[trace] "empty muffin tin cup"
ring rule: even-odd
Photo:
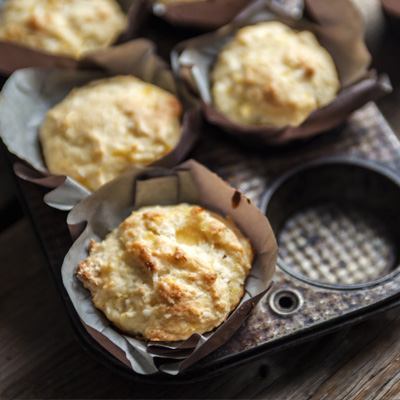
[[[287,273],[303,281],[325,287],[339,289],[347,289],[371,286],[390,278],[391,273],[397,268],[399,260],[400,226],[400,180],[393,171],[378,163],[348,156],[337,156],[314,160],[297,166],[281,175],[269,186],[264,195],[261,206],[269,220],[277,239],[280,250],[277,265]]]

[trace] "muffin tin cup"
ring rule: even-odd
[[[64,98],[72,88],[83,85],[92,80],[114,75],[125,74],[130,74],[161,87],[170,92],[175,93],[176,89],[175,83],[171,73],[164,62],[156,55],[153,43],[144,39],[137,39],[106,52],[93,56],[86,62],[85,67],[90,69],[78,70],[29,68],[15,72],[7,81],[2,92],[2,103],[0,107],[0,116],[1,136],[9,151],[17,156],[20,160],[24,161],[23,165],[16,163],[14,167],[16,173],[21,178],[49,188],[57,188],[45,196],[45,202],[52,207],[64,210],[69,210],[83,198],[91,192],[69,177],[52,174],[47,169],[42,155],[39,137],[39,128],[47,111]],[[202,121],[199,110],[184,108],[181,138],[175,148],[165,155],[151,164],[166,167],[171,167],[181,162],[197,141],[202,125]]]
[[[261,211],[244,196],[202,165],[191,159],[171,170],[156,168],[131,169],[112,181],[106,184],[82,201],[69,213],[67,221],[76,240],[64,259],[62,274],[64,285],[79,316],[89,332],[99,343],[136,372],[142,374],[151,374],[163,372],[173,375],[181,373],[193,364],[225,343],[242,325],[255,305],[262,299],[270,287],[275,268],[278,248],[269,223]],[[162,205],[177,204],[183,202],[196,204],[225,216],[230,215],[244,235],[249,238],[256,252],[256,258],[245,284],[245,294],[238,306],[223,324],[213,331],[203,335],[193,334],[189,339],[179,342],[148,342],[124,335],[111,325],[100,311],[94,307],[90,294],[77,279],[74,273],[79,262],[83,261],[88,255],[88,245],[91,239],[102,240],[110,231],[118,226],[134,209],[147,205]]]
[[[140,13],[137,12],[137,6],[133,0],[117,0],[121,8],[128,15],[128,24],[125,30],[121,33],[112,46],[99,50],[94,51],[88,55],[78,60],[68,56],[56,55],[37,49],[30,48],[23,45],[0,40],[0,74],[9,75],[19,69],[31,67],[54,68],[69,68],[76,69],[89,58],[93,55],[106,52],[113,48],[118,47],[123,43],[130,41],[136,37],[138,26]],[[7,0],[0,0],[0,13],[3,6]]]
[[[376,162],[348,156],[329,156],[301,164],[284,173],[272,182],[261,200],[261,209],[265,211],[277,238],[280,249],[278,264],[284,271],[297,279],[311,284],[333,289],[365,289],[386,281],[397,268],[399,263],[400,219],[398,208],[400,201],[400,179],[393,171]]]
[[[384,74],[379,76],[373,71],[367,71],[371,59],[363,39],[363,23],[361,15],[350,1],[340,0],[328,5],[318,0],[306,0],[302,17],[284,10],[272,6],[273,2],[256,1],[231,23],[214,32],[193,38],[180,43],[173,49],[171,56],[172,67],[182,93],[192,93],[200,104],[206,119],[212,124],[219,127],[236,139],[251,145],[282,145],[289,142],[310,137],[332,129],[345,120],[351,113],[370,101],[378,99],[392,90],[388,77]],[[282,128],[252,126],[233,122],[228,119],[213,106],[210,83],[210,72],[220,51],[234,36],[237,31],[244,26],[267,20],[278,20],[295,29],[305,29],[314,33],[322,44],[331,54],[337,67],[341,88],[335,99],[327,105],[312,112],[299,127],[290,126]]]

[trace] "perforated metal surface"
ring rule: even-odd
[[[342,206],[332,203],[326,203],[308,207],[298,211],[286,221],[278,237],[281,258],[290,270],[313,280],[327,283],[348,285],[372,281],[384,276],[395,266],[396,252],[395,242],[385,224],[378,216],[366,211],[348,205]]]

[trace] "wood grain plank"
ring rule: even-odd
[[[329,336],[320,342],[321,346],[310,349],[310,353],[305,357],[301,356],[297,359],[298,353],[291,353],[297,360],[296,367],[285,373],[258,395],[264,398],[267,393],[274,399],[347,399],[366,398],[370,399],[383,398],[383,388],[391,382],[393,377],[385,372],[393,363],[399,352],[400,344],[396,342],[396,332],[399,328],[400,322],[397,316],[398,310],[384,313],[354,327]],[[286,357],[282,354],[278,357],[283,361]],[[285,361],[290,362],[290,352]]]

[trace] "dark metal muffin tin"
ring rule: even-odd
[[[374,214],[388,228],[389,248],[394,250],[388,259],[388,270],[376,279],[362,281],[356,284],[338,284],[312,279],[308,276],[297,272],[279,256],[274,285],[268,296],[260,302],[241,329],[224,345],[177,377],[161,374],[146,376],[135,374],[95,342],[86,331],[76,313],[61,282],[60,269],[63,258],[72,242],[65,222],[66,213],[47,207],[42,200],[46,189],[21,180],[17,181],[24,202],[35,226],[49,263],[50,270],[62,297],[72,326],[80,342],[97,360],[118,373],[135,380],[153,382],[185,382],[201,379],[221,373],[237,364],[247,363],[268,353],[315,337],[356,322],[384,309],[397,305],[400,297],[400,271],[397,267],[398,259],[399,217],[396,213],[400,198],[400,143],[374,104],[369,104],[355,113],[346,124],[333,131],[289,148],[257,150],[240,146],[228,141],[210,126],[191,156],[203,163],[231,184],[244,192],[256,205],[265,210],[279,240],[280,231],[288,219],[305,209],[326,200],[338,204],[349,202]]]
[[[400,292],[400,272],[398,268],[400,229],[400,222],[398,212],[400,196],[400,142],[374,104],[368,104],[353,115],[346,124],[333,131],[308,141],[300,142],[289,148],[277,148],[261,151],[230,145],[222,146],[221,140],[211,133],[194,152],[196,158],[218,173],[232,185],[240,189],[265,212],[278,239],[278,245],[289,245],[280,241],[281,231],[294,215],[301,216],[303,211],[328,205],[358,213],[352,222],[354,234],[347,234],[345,241],[341,241],[342,235],[337,235],[343,227],[336,223],[336,231],[327,232],[330,240],[341,249],[350,249],[361,255],[362,263],[358,265],[356,256],[347,264],[342,261],[350,258],[342,252],[337,254],[337,270],[358,269],[358,278],[354,281],[313,279],[286,263],[281,254],[278,259],[275,283],[269,295],[254,311],[244,327],[227,344],[203,361],[200,365],[229,363],[237,359],[240,363],[268,352],[358,321],[374,313],[398,303]],[[376,246],[375,237],[367,236],[376,231],[381,248],[376,249],[374,256],[383,258],[382,267],[373,278],[362,272],[369,260],[367,247]],[[310,264],[309,269],[314,271],[324,267],[321,263],[312,265],[312,258],[301,253],[316,246],[310,238],[304,237],[305,245],[292,244],[291,251]],[[320,237],[319,231],[326,230],[323,220],[318,221],[314,212],[311,224],[314,239]],[[321,249],[333,257],[329,247],[331,244],[320,243]],[[373,223],[367,226],[359,217],[364,215]],[[367,265],[369,271],[376,265]],[[280,253],[285,253],[282,246]]]
[[[48,262],[49,268],[65,305],[66,313],[79,342],[97,360],[116,372],[130,379],[155,383],[194,381],[218,374],[239,364],[248,363],[269,353],[321,335],[357,322],[385,309],[398,305],[400,298],[400,272],[398,268],[400,225],[397,210],[400,204],[400,142],[375,105],[370,103],[353,114],[346,123],[329,132],[288,146],[259,149],[234,143],[215,127],[205,125],[205,132],[191,156],[218,174],[233,186],[239,189],[254,203],[265,211],[278,238],[283,238],[291,221],[299,222],[305,210],[314,209],[321,204],[348,205],[379,222],[368,226],[384,238],[385,251],[375,252],[383,258],[382,266],[375,277],[365,274],[353,282],[340,278],[339,269],[347,271],[357,265],[357,255],[350,264],[338,259],[337,269],[331,275],[338,280],[323,279],[322,269],[326,266],[313,262],[313,257],[306,254],[306,248],[315,249],[317,244],[324,250],[324,244],[304,236],[305,243],[280,242],[282,248],[272,289],[254,310],[245,324],[227,343],[177,377],[161,374],[145,376],[134,373],[94,341],[84,328],[74,309],[62,283],[60,269],[63,259],[71,244],[65,212],[50,208],[42,202],[47,189],[22,180],[16,180],[22,201],[31,217]],[[345,239],[352,249],[365,253],[359,244],[368,245],[368,240],[363,240],[364,230],[355,228],[360,238],[353,239],[358,235]],[[297,256],[297,261],[311,263],[307,269],[289,262],[285,252],[289,245],[291,253]],[[330,238],[340,246],[342,236],[331,230]],[[312,228],[318,232],[318,212],[314,212]],[[308,271],[320,272],[316,277]],[[338,256],[346,259],[342,250]],[[161,49],[167,54],[168,46]]]

